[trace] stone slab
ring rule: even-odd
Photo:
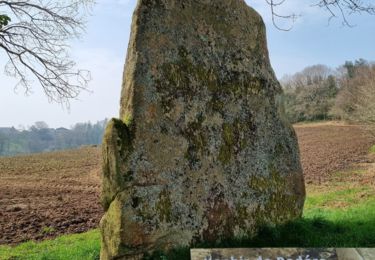
[[[375,248],[229,248],[225,249],[191,249],[191,260],[317,260],[315,259],[324,260],[375,260]]]

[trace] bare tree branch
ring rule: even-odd
[[[270,9],[272,16],[272,22],[275,27],[280,30],[285,31],[290,31],[293,27],[293,25],[295,21],[298,17],[299,16],[295,14],[283,15],[279,14],[275,9],[285,3],[286,0],[281,0],[277,1],[273,0],[265,0],[270,7]],[[278,24],[276,19],[291,20],[291,25],[287,28],[281,28]]]
[[[324,9],[330,14],[329,20],[334,18],[341,17],[343,25],[351,27],[354,26],[349,22],[348,17],[353,14],[366,14],[375,15],[375,4],[371,3],[371,0],[317,0],[313,1],[312,6],[320,7]],[[293,26],[293,24],[298,16],[294,14],[286,15],[282,15],[275,10],[280,6],[286,2],[286,0],[265,0],[268,5],[270,6],[270,10],[272,15],[272,21],[275,27],[280,30],[289,31]],[[277,21],[278,19],[291,20],[292,25],[286,29],[280,27]]]
[[[17,86],[23,86],[26,92],[30,92],[32,79],[36,79],[41,85],[49,100],[69,105],[69,100],[77,97],[80,92],[87,89],[88,82],[91,78],[89,71],[75,69],[75,63],[69,56],[69,40],[79,37],[84,30],[85,19],[86,15],[93,3],[93,0],[76,0],[64,1],[42,0],[0,0],[0,47],[6,54],[9,60],[5,68],[6,74],[19,79]]]

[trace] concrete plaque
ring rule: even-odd
[[[233,248],[231,249],[191,249],[191,259],[194,260],[324,260],[339,260],[337,256],[336,250],[333,248]]]

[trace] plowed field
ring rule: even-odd
[[[0,158],[0,244],[17,243],[32,239],[39,240],[60,235],[64,233],[79,233],[98,226],[102,211],[99,203],[100,185],[100,148],[85,148],[84,149],[70,150],[50,153],[36,154],[29,156],[20,156],[8,158]]]
[[[7,158],[0,158],[0,244],[15,244],[31,239],[40,240],[57,236],[61,234],[83,232],[89,229],[97,227],[101,216],[103,212],[99,203],[100,185],[100,148],[87,147],[79,149],[57,152]],[[369,160],[367,156],[369,147],[374,143],[374,139],[359,127],[339,124],[326,123],[326,124],[313,124],[295,126],[300,145],[301,157],[306,183],[317,185],[328,180],[332,174]]]
[[[353,167],[357,167],[363,164],[369,163],[370,158],[368,157],[370,147],[375,143],[375,138],[359,126],[352,126],[339,123],[324,123],[320,124],[294,125],[298,138],[302,165],[305,177],[305,183],[317,185],[330,180],[332,174]]]

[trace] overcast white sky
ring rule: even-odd
[[[78,67],[91,70],[93,79],[90,84],[91,93],[82,93],[77,100],[72,100],[69,111],[54,103],[49,103],[38,84],[33,85],[33,93],[25,97],[23,89],[14,89],[16,81],[6,76],[2,73],[6,58],[0,54],[0,126],[30,126],[37,121],[44,121],[51,127],[69,127],[75,123],[88,121],[95,122],[104,118],[117,117],[119,109],[120,91],[122,73],[130,32],[131,16],[136,4],[136,0],[97,0],[97,4],[94,8],[88,22],[86,35],[72,45],[72,55],[78,63]],[[290,32],[278,31],[271,23],[270,11],[264,0],[246,0],[246,2],[260,12],[267,26],[269,51],[272,65],[278,77],[296,72],[307,66],[315,64],[325,64],[332,67],[336,67],[342,64],[347,60],[362,58],[369,60],[375,60],[375,17],[365,15],[348,17],[354,27],[342,27],[340,19],[335,19],[328,25],[328,14],[316,7],[310,6],[315,0],[287,0],[279,12],[285,14],[296,13],[301,15]]]

